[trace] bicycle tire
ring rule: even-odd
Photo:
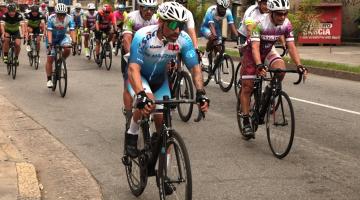
[[[174,130],[171,130],[166,142],[166,150],[161,152],[159,156],[158,170],[157,179],[159,191],[160,199],[165,200],[166,198],[165,184],[168,183],[169,187],[177,187],[173,191],[173,196],[175,192],[177,197],[183,196],[185,200],[192,200],[192,181],[191,166],[189,156],[184,142],[180,135]],[[184,193],[182,196],[179,191],[180,185],[184,186]],[[174,163],[174,165],[169,167],[168,164],[171,165],[171,163]],[[177,171],[172,169],[177,166]],[[176,175],[171,175],[173,171]],[[172,162],[170,161],[175,160]],[[174,153],[174,155],[171,154]]]
[[[76,50],[77,52],[76,47],[76,45],[73,45],[72,48],[72,55],[75,56],[76,54]]]
[[[58,74],[59,86],[59,90],[61,97],[65,97],[67,89],[67,73],[66,62],[64,58],[61,58],[58,62],[57,64],[61,66],[58,66]]]
[[[191,76],[185,71],[181,71],[179,83],[175,93],[176,97],[176,99],[192,99],[194,98],[194,94]],[[190,118],[192,114],[193,110],[193,105],[195,104],[178,104],[177,107],[178,113],[182,121],[187,122]],[[182,91],[182,87],[183,88],[185,89],[183,93]]]
[[[241,86],[240,76],[241,66],[241,62],[239,62],[235,71],[234,78],[234,85],[235,97],[238,98]]]
[[[32,51],[31,51],[27,53],[29,59],[29,63],[32,68],[33,65],[33,60],[32,55]]]
[[[34,64],[35,70],[38,70],[39,66],[40,59],[39,56],[39,52],[38,50],[36,55]]]
[[[137,197],[141,195],[144,191],[147,185],[148,177],[147,169],[148,171],[147,163],[144,158],[143,153],[142,155],[135,158],[130,158],[129,156],[125,156],[125,162],[124,160],[122,161],[126,163],[125,165],[126,175],[128,183],[128,184],[133,195]],[[150,135],[148,126],[141,126],[140,130],[139,137],[146,135],[144,134]],[[138,143],[138,147],[140,141],[142,142],[141,146],[144,147],[145,145],[144,141],[139,138]],[[132,169],[137,166],[136,170]],[[125,146],[124,148],[124,156],[125,154]],[[145,152],[142,150],[140,150],[140,152]],[[134,172],[136,173],[137,172],[139,174],[134,174]]]
[[[237,99],[237,103],[236,110],[238,127],[240,132],[244,137],[244,138],[248,140],[252,138],[250,138],[244,134],[243,129],[243,123],[242,118],[243,120],[242,113],[242,109],[240,100],[240,96],[238,96]],[[255,96],[255,92],[257,91],[253,91],[250,96],[250,106],[249,104],[250,112],[249,114],[250,118],[252,127],[254,132],[256,132],[258,125],[253,121],[253,117],[255,109],[256,103]],[[241,92],[241,87],[240,90],[239,92]]]
[[[11,74],[12,66],[12,61],[10,60],[10,56],[9,55],[11,55],[13,50],[10,48],[9,49],[8,56],[7,65],[7,72],[9,76]]]
[[[109,43],[106,43],[105,50],[104,58],[105,62],[105,66],[108,71],[111,69],[112,63],[112,52],[111,47]]]
[[[104,46],[103,44],[100,44],[101,46],[99,57],[98,66],[100,69],[102,67],[103,61],[105,55],[105,51]],[[95,55],[95,59],[96,61],[96,57]]]
[[[267,112],[266,117],[266,123],[267,139],[271,150],[273,154],[276,158],[281,159],[288,155],[291,149],[293,142],[295,130],[295,119],[293,107],[290,99],[288,95],[284,91],[280,91],[276,97],[272,96],[270,100],[270,105]],[[286,134],[284,129],[285,126],[290,128],[290,134]],[[283,145],[279,142],[285,137]],[[278,144],[283,147],[278,148]],[[280,121],[276,121],[279,117]],[[290,121],[290,127],[289,124],[289,119]]]
[[[228,92],[231,88],[233,84],[234,78],[234,63],[230,55],[224,54],[222,59],[218,68],[219,72],[218,81],[219,79],[219,85],[222,91],[224,92]],[[223,78],[227,74],[230,76],[225,79],[230,79],[224,81]],[[226,65],[225,67],[224,62],[225,60]],[[230,63],[227,62],[228,60]],[[230,64],[230,67],[229,65]]]
[[[119,38],[118,37],[116,42],[114,55],[117,56],[119,52],[119,49],[121,49],[121,42]]]
[[[12,51],[11,50],[11,54],[9,54],[9,55],[11,59],[11,69],[12,79],[15,80],[17,71],[17,63],[15,63],[15,52],[14,47],[11,47]]]
[[[78,40],[78,44],[76,46],[77,54],[80,55],[81,55],[82,47],[82,38],[80,34],[79,33],[77,40],[78,38],[77,42]]]

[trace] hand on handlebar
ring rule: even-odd
[[[155,106],[156,105],[152,104],[152,100],[146,95],[145,91],[140,91],[136,96],[136,108],[140,109],[143,116],[149,116],[151,112],[155,107]]]
[[[306,67],[300,64],[301,65],[297,65],[297,69],[299,73],[303,74],[303,81],[304,83],[307,77],[308,71],[308,69]]]
[[[268,68],[263,64],[259,64],[255,66],[257,67],[257,73],[259,76],[266,77],[267,70]]]
[[[200,106],[200,110],[203,112],[207,112],[209,107],[210,101],[208,97],[207,97],[204,89],[200,90],[197,90],[196,93],[196,101],[199,106]]]

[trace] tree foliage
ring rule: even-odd
[[[293,26],[293,31],[296,39],[300,32],[301,33],[306,33],[314,31],[314,29],[318,28],[320,24],[319,18],[320,14],[319,13],[316,9],[316,5],[320,4],[320,0],[302,0],[297,8],[293,7],[293,9],[289,14],[288,16]]]

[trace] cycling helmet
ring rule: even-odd
[[[0,7],[6,7],[6,3],[4,2],[0,2]]]
[[[289,10],[290,8],[290,4],[289,0],[268,0],[267,2],[267,6],[270,11],[282,11]]]
[[[81,3],[76,3],[75,5],[75,9],[81,9],[82,7]]]
[[[182,22],[184,22],[188,20],[187,11],[186,13],[186,8],[182,5],[176,2],[165,2],[161,4],[158,9],[158,14],[161,19],[168,20],[172,20]]]
[[[12,3],[11,2],[8,6],[8,12],[16,11],[16,4]]]
[[[230,5],[230,0],[217,0],[217,4],[223,6],[224,8],[228,8]]]
[[[112,7],[108,4],[104,4],[102,10],[105,12],[112,12]]]
[[[38,12],[39,11],[39,7],[37,5],[33,5],[33,7],[32,5],[30,9],[31,11],[32,12]]]
[[[66,5],[62,3],[58,3],[55,7],[55,13],[62,14],[66,14],[67,12],[67,6]]]
[[[155,7],[158,5],[157,0],[137,0],[138,5],[140,6]]]
[[[176,2],[183,5],[186,4],[187,4],[187,0],[175,0],[175,2]]]
[[[125,10],[125,5],[123,4],[118,4],[117,7],[117,9],[121,10]]]
[[[89,10],[95,10],[96,8],[95,4],[93,3],[89,3],[87,6]]]

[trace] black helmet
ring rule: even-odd
[[[11,2],[8,6],[8,10],[9,12],[14,11],[16,11],[17,7],[16,8],[16,4],[12,3]]]
[[[35,5],[31,6],[31,10],[30,8],[31,12],[38,12],[39,10],[39,6]]]

